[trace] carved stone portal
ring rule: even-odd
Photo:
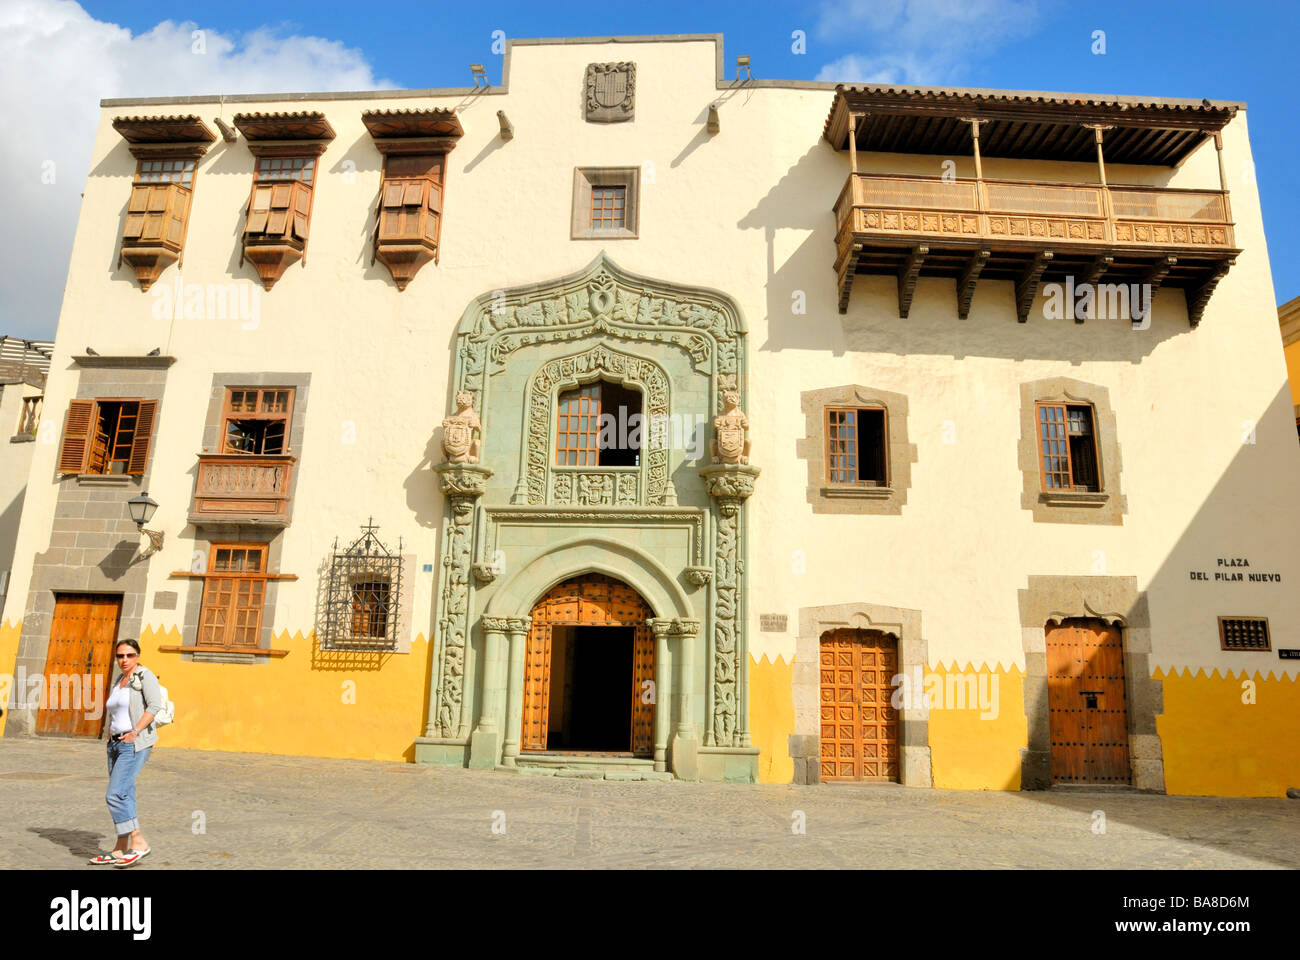
[[[585,90],[585,118],[588,122],[607,123],[630,121],[634,116],[635,64],[631,62],[589,64],[586,71]]]

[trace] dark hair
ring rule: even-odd
[[[137,654],[141,653],[139,643],[134,639],[123,639],[118,641],[114,648],[115,652],[121,645],[127,645],[134,649]]]

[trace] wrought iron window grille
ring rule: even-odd
[[[362,527],[363,534],[341,552],[337,537],[333,545],[326,595],[324,632],[320,639],[321,650],[369,650],[394,651],[398,649],[399,612],[402,593],[402,541],[400,537],[396,551],[391,551],[377,538],[377,528],[372,519]]]

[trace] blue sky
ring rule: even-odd
[[[874,80],[902,83],[1240,100],[1246,103],[1278,303],[1300,295],[1300,240],[1286,228],[1300,213],[1292,168],[1300,141],[1293,96],[1294,51],[1300,44],[1300,4],[1257,2],[1097,2],[1077,5],[1059,0],[853,0],[789,2],[529,3],[458,4],[446,3],[207,3],[26,0],[28,7],[51,8],[59,29],[46,28],[45,38],[54,50],[65,43],[71,63],[80,65],[95,44],[121,51],[96,68],[77,69],[78,79],[59,95],[94,101],[99,97],[234,92],[357,88],[357,84],[414,87],[466,86],[471,62],[484,62],[493,81],[500,78],[501,57],[491,52],[493,31],[517,37],[692,33],[723,33],[728,63],[741,53],[751,55],[756,78]],[[44,299],[28,297],[0,278],[0,329],[31,336],[52,332],[63,277],[60,273]],[[60,202],[73,211],[90,146],[56,143],[51,136],[28,135],[17,166],[30,168],[40,156],[67,157]],[[208,46],[220,56],[175,61],[172,68],[140,69],[140,64],[161,62],[149,51],[188,37],[189,22],[222,39]],[[72,213],[63,236],[53,236],[51,259],[65,273],[76,213]],[[0,83],[16,75],[13,50],[0,38]],[[792,33],[806,34],[806,53],[792,51]],[[1104,31],[1105,54],[1093,53],[1095,31]],[[26,72],[49,69],[47,53]],[[67,72],[43,91],[69,86]]]

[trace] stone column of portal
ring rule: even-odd
[[[509,622],[504,618],[484,616],[481,620],[485,636],[485,660],[483,672],[483,688],[478,723],[471,736],[469,768],[490,769],[496,766],[502,743],[498,718],[502,705],[506,673],[506,633]]]
[[[439,487],[451,510],[444,526],[442,568],[440,573],[435,672],[429,695],[429,718],[426,738],[463,738],[467,733],[465,677],[473,675],[468,639],[472,548],[474,536],[475,503],[484,493],[492,471],[473,463],[443,463],[432,467],[439,479]]]
[[[744,571],[746,550],[742,506],[753,493],[759,469],[746,463],[727,462],[709,466],[699,471],[709,493],[716,503],[714,596],[712,614],[710,654],[714,662],[713,716],[707,718],[713,734],[713,742],[720,746],[749,746],[747,678],[748,645],[746,640]],[[725,415],[715,419],[715,424],[724,419]]]
[[[677,645],[678,674],[673,696],[677,713],[677,723],[669,745],[668,755],[672,772],[677,779],[691,781],[699,780],[699,738],[694,721],[695,649],[699,636],[700,622],[696,620],[657,618],[649,621],[659,643],[666,648],[669,641],[674,640]]]
[[[526,639],[531,626],[531,617],[511,618],[506,622],[509,639],[508,658],[508,676],[506,690],[506,721],[502,765],[514,768],[520,749],[522,714],[523,680],[526,652]]]
[[[654,771],[659,772],[667,772],[668,723],[669,724],[668,710],[664,709],[664,692],[669,689],[667,659],[667,631],[655,625],[660,622],[653,618],[647,621],[651,625],[655,640],[655,674]]]

